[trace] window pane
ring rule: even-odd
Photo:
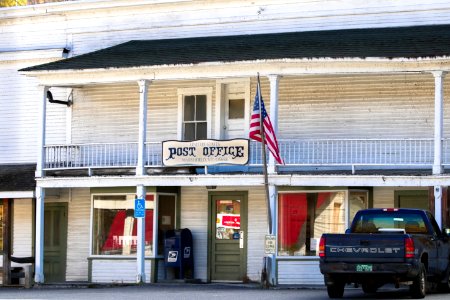
[[[357,211],[368,208],[368,192],[362,191],[350,191],[349,196],[349,207],[350,211],[349,218],[349,224],[353,219]]]
[[[207,123],[205,122],[197,123],[197,128],[196,139],[198,140],[203,139],[207,139]]]
[[[93,227],[93,255],[135,255],[137,243],[137,219],[134,218],[134,195],[115,195],[108,199],[108,196],[94,196]],[[145,255],[151,255],[152,251],[153,231],[153,195],[146,196],[145,235]]]
[[[278,255],[291,256],[317,256],[318,244],[320,238],[323,233],[336,233],[345,231],[345,215],[344,210],[345,192],[322,192],[318,193],[293,193],[279,194],[278,249]]]
[[[206,95],[197,95],[196,110],[196,121],[206,121]]]
[[[184,126],[184,140],[190,141],[195,140],[195,123],[185,123]]]
[[[239,239],[240,221],[240,200],[216,200],[216,239],[221,240]]]
[[[245,103],[244,99],[230,99],[228,103],[229,103],[229,119],[243,119],[244,117]]]
[[[184,99],[184,121],[194,121],[195,111],[195,96],[185,96]]]

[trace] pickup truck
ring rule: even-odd
[[[410,295],[414,298],[424,298],[428,287],[435,286],[444,291],[450,291],[450,246],[448,230],[441,230],[430,212],[417,209],[391,209],[367,209],[358,211],[355,216],[350,228],[346,230],[346,234],[323,234],[319,243],[320,270],[323,275],[329,298],[343,298],[345,284],[360,285],[365,293],[374,293],[384,284],[393,283],[397,288],[401,285],[409,285]]]

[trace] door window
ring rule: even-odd
[[[239,239],[240,223],[240,200],[216,200],[216,239],[220,240],[224,240]]]

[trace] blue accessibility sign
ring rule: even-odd
[[[144,218],[145,216],[145,199],[135,199],[134,217],[137,218]]]

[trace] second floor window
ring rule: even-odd
[[[207,139],[207,95],[185,95],[183,101],[183,139],[188,141],[192,140]]]

